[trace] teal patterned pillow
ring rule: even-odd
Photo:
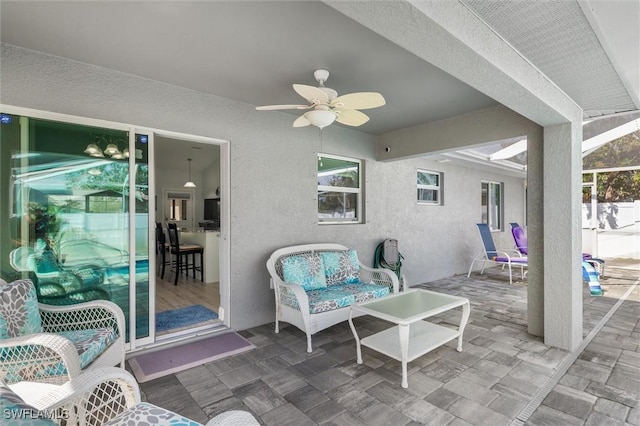
[[[307,291],[312,290],[326,288],[327,284],[325,278],[324,267],[321,256],[316,253],[307,253],[309,254],[290,256],[285,258],[282,263],[284,280],[287,282],[291,282],[299,284]]]
[[[42,331],[42,326],[35,287],[30,280],[17,280],[11,283],[0,286],[0,328],[0,339],[9,338],[38,333]]]
[[[327,285],[350,284],[359,283],[359,262],[356,250],[347,250],[345,251],[338,251],[322,252],[322,257],[324,265],[324,269]]]

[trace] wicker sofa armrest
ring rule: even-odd
[[[387,269],[381,268],[372,268],[367,266],[360,263],[360,268],[359,273],[361,282],[373,282],[380,285],[388,285],[393,293],[397,293],[399,290],[399,281],[397,276],[391,271]]]
[[[307,308],[309,307],[309,299],[307,294],[303,287],[299,284],[286,282],[280,281],[282,282],[276,283],[277,289],[276,293],[278,298],[278,301],[281,302],[280,298],[283,294],[283,292],[291,292],[296,299],[299,307],[306,306]],[[301,309],[303,312],[305,311]],[[308,313],[308,308],[307,312]]]
[[[5,383],[10,384],[22,381],[36,381],[48,383],[62,383],[80,374],[80,359],[74,344],[66,338],[52,333],[37,333],[30,335],[0,340],[0,351],[2,358],[0,365],[0,376]],[[57,370],[49,372],[48,367],[60,365],[61,362],[66,369],[67,374],[58,374]]]

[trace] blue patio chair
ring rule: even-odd
[[[512,267],[520,267],[523,280],[525,273],[524,268],[528,267],[527,258],[522,256],[518,251],[511,250],[511,256],[507,250],[498,250],[495,245],[491,232],[487,224],[479,223],[477,226],[484,250],[474,258],[469,269],[468,276],[469,278],[476,262],[482,262],[482,267],[479,274],[482,274],[487,263],[491,263],[507,267],[509,271],[509,281],[512,285]]]

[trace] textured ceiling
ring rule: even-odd
[[[7,43],[255,105],[299,103],[302,99],[292,90],[291,83],[315,85],[313,70],[326,67],[331,73],[326,85],[343,94],[358,91],[380,91],[388,101],[385,107],[367,111],[372,120],[357,129],[374,135],[458,115],[494,104],[493,100],[321,2],[313,1],[177,1],[157,2],[139,1],[119,2],[97,1],[2,1],[0,5],[1,41]],[[596,114],[638,109],[619,75],[620,62],[611,60],[578,3],[572,0],[509,1],[462,0],[468,6],[585,109]],[[637,19],[631,16],[617,23],[619,28],[635,27]]]
[[[606,51],[577,1],[507,1],[461,0],[482,19],[580,105],[585,112],[585,117],[638,109],[624,84],[609,55],[616,55],[614,51]],[[627,59],[636,57],[626,66],[631,67],[635,64],[635,78],[638,78],[640,42],[639,8],[634,6],[634,1],[623,0],[606,4],[611,9],[622,5],[621,16],[614,15],[620,32],[632,31],[627,46],[618,46]],[[623,15],[628,10],[629,16]]]

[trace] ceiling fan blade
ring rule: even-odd
[[[338,108],[355,109],[365,109],[376,108],[385,105],[386,102],[384,98],[380,93],[374,92],[359,92],[355,93],[347,94],[338,97],[331,102],[331,106]]]
[[[313,104],[324,104],[328,103],[329,99],[327,95],[324,91],[317,87],[305,85],[297,84],[293,84],[294,90],[301,96],[306,99]]]
[[[312,107],[309,105],[268,105],[266,106],[258,106],[257,105],[256,110],[275,110],[294,109],[298,109],[300,110],[309,109]]]
[[[333,111],[337,113],[336,121],[342,124],[353,126],[359,126],[369,121],[369,117],[365,114],[359,111],[350,109],[334,109]]]
[[[303,127],[311,125],[311,122],[303,115],[302,115],[296,119],[293,123],[293,127]]]

